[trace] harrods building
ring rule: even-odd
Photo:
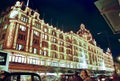
[[[0,18],[0,50],[4,50],[5,51],[10,52],[9,62],[9,71],[31,71],[40,73],[53,72],[58,72],[56,73],[63,72],[61,73],[68,72],[69,70],[73,71],[83,69],[94,70],[98,71],[96,70],[114,71],[114,69],[113,64],[114,66],[112,54],[109,48],[108,48],[105,53],[100,47],[98,47],[96,42],[93,38],[89,30],[86,29],[84,24],[80,24],[80,29],[75,34],[73,31],[67,32],[62,31],[56,27],[54,27],[43,21],[45,20],[40,19],[40,14],[36,11],[33,10],[26,6],[21,2],[17,1],[15,5],[7,9],[1,13]]]

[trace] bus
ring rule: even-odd
[[[11,55],[7,52],[0,50],[0,70],[8,71],[9,63],[9,55]]]

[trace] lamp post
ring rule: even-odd
[[[120,56],[118,56],[117,59],[118,62],[120,62]]]

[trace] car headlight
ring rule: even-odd
[[[105,78],[100,79],[103,81],[105,81]]]

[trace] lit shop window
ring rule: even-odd
[[[77,66],[77,68],[80,68],[80,62]]]
[[[68,62],[67,67],[70,67],[70,63],[69,64]]]
[[[73,64],[71,64],[70,67],[73,68]]]
[[[52,65],[54,66],[58,66],[58,62],[53,62]]]
[[[46,60],[46,65],[49,66],[51,65],[51,61],[49,59],[47,62]]]
[[[26,31],[26,27],[22,25],[20,25],[20,30],[22,31]]]
[[[40,61],[38,59],[34,58],[29,58],[28,60],[29,64],[35,64],[39,65]]]
[[[41,65],[45,65],[45,60],[41,60]]]
[[[17,44],[16,46],[16,50],[24,50],[24,46],[20,44]]]
[[[15,55],[11,56],[11,61],[14,62],[22,63],[26,63],[26,59],[25,56],[24,56]]]
[[[65,65],[67,64],[63,63],[60,63],[60,67],[67,67]]]
[[[9,56],[9,61],[12,61],[12,55]]]
[[[39,32],[35,31],[34,30],[34,35],[39,36]]]

